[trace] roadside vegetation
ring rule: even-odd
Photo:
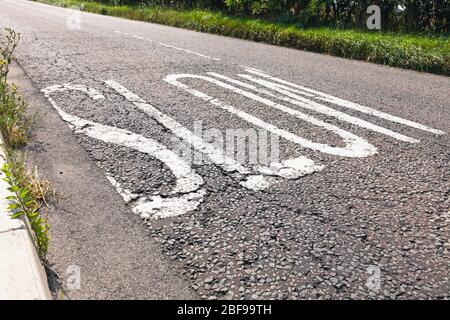
[[[401,18],[394,16],[386,20],[383,32],[363,30],[367,16],[361,9],[368,6],[360,6],[349,13],[340,7],[326,7],[333,1],[304,1],[309,3],[304,12],[294,6],[302,1],[294,1],[291,7],[279,7],[270,11],[271,0],[247,1],[226,0],[178,1],[142,1],[135,5],[136,1],[104,0],[99,2],[75,0],[36,0],[40,2],[67,7],[76,7],[89,12],[157,23],[183,28],[272,44],[320,53],[431,73],[450,75],[450,38],[448,34],[448,16],[444,14],[448,8],[444,7],[435,9],[427,15],[416,13],[417,21],[410,22],[415,16],[411,17],[410,11]],[[312,3],[319,4],[313,11]],[[279,1],[276,3],[286,3],[290,1]],[[397,8],[389,6],[391,11]],[[285,9],[285,15],[280,13]],[[391,1],[390,4],[400,1]],[[387,9],[382,6],[382,11]]]
[[[36,168],[29,170],[26,164],[26,156],[23,148],[28,141],[33,123],[33,117],[27,114],[27,103],[20,95],[16,86],[8,82],[9,66],[14,60],[13,53],[19,42],[21,35],[6,27],[5,32],[0,31],[0,131],[3,138],[3,148],[7,163],[1,169],[5,176],[4,180],[9,184],[9,191],[13,194],[6,199],[10,201],[11,218],[26,217],[34,233],[39,255],[44,262],[48,250],[49,240],[49,226],[46,216],[40,212],[42,205],[46,203],[46,197],[51,194],[49,182],[39,178]]]

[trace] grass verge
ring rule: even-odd
[[[19,94],[16,86],[8,82],[9,67],[14,59],[13,53],[20,39],[20,35],[11,29],[5,28],[6,35],[0,39],[0,131],[3,138],[3,147],[7,163],[1,169],[5,175],[4,179],[9,185],[9,190],[12,195],[7,198],[11,203],[8,208],[12,213],[11,218],[17,218],[21,216],[26,217],[34,233],[39,255],[41,259],[45,261],[49,243],[49,225],[46,216],[39,211],[46,201],[46,197],[50,194],[50,183],[39,178],[36,167],[31,173],[26,167],[26,156],[22,149],[28,140],[33,121],[32,117],[26,114],[27,103]]]
[[[76,6],[89,12],[157,23],[204,32],[245,39],[304,50],[352,59],[356,59],[391,66],[450,76],[450,36],[428,36],[332,29],[328,28],[308,29],[303,29],[295,25],[289,25],[281,23],[273,23],[261,20],[231,17],[221,13],[202,10],[179,10],[157,7],[114,6],[90,1],[72,0],[36,0],[34,1],[65,7]]]

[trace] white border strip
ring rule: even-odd
[[[116,30],[114,30],[114,32],[120,34],[131,37],[137,39],[150,42],[156,43],[162,46],[181,51],[191,54],[192,54],[205,58],[217,61],[220,61],[220,59],[199,53],[191,50],[178,47],[168,44],[139,36],[123,32]]]

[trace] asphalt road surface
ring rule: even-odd
[[[74,265],[90,262],[87,273],[95,280],[96,266],[107,264],[109,281],[82,283],[84,294],[68,291],[68,297],[115,297],[111,286],[135,272],[145,276],[129,284],[128,298],[152,297],[150,287],[133,291],[133,284],[145,284],[155,271],[146,255],[160,255],[161,273],[167,272],[175,284],[163,290],[180,293],[164,297],[274,299],[386,298],[390,299],[449,298],[450,144],[450,78],[420,73],[147,23],[83,13],[21,0],[1,0],[0,5],[0,26],[9,26],[22,33],[22,40],[17,52],[19,63],[31,81],[39,90],[44,106],[68,125],[75,138],[66,142],[82,146],[95,170],[101,173],[98,183],[114,191],[110,196],[143,219],[133,219],[114,207],[109,208],[109,217],[99,222],[99,228],[129,218],[136,230],[122,241],[129,244],[129,255],[113,261],[85,249],[94,241],[88,237],[82,242],[74,232],[64,232],[66,227],[57,214],[50,215],[55,234],[49,260],[60,273],[64,273],[64,255],[72,255]],[[143,229],[150,234],[143,242],[155,243],[152,250],[144,250],[134,234]],[[127,273],[121,273],[117,266],[130,257],[135,260]],[[105,232],[92,230],[91,237],[106,238]],[[83,225],[87,215],[80,212],[74,219]],[[72,239],[79,240],[77,250],[68,250]],[[105,295],[95,293],[96,285],[101,286]],[[82,184],[73,194],[84,192]]]

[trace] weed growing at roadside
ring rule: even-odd
[[[9,66],[14,60],[13,53],[20,40],[20,35],[10,28],[5,28],[6,36],[0,42],[0,131],[3,136],[4,142],[8,148],[15,148],[23,146],[27,141],[32,122],[32,118],[26,115],[27,102],[18,94],[17,88],[14,84],[10,85],[7,81],[9,72]]]
[[[9,184],[8,190],[13,194],[5,198],[12,203],[7,208],[13,212],[10,218],[18,218],[22,216],[26,216],[34,233],[37,244],[39,257],[44,260],[48,249],[49,241],[49,237],[48,233],[49,229],[49,225],[45,216],[41,214],[39,210],[42,205],[36,200],[30,188],[24,187],[24,185],[30,185],[26,180],[25,176],[19,176],[13,173],[14,172],[13,167],[9,164],[5,164],[1,170],[2,170],[6,177],[2,179]]]
[[[8,83],[9,66],[14,60],[14,51],[20,41],[20,34],[6,27],[6,36],[0,40],[0,134],[3,138],[3,147],[7,162],[1,170],[6,175],[4,179],[9,185],[9,191],[13,194],[7,198],[11,203],[7,209],[13,211],[12,218],[26,217],[35,235],[39,255],[43,261],[48,250],[49,240],[49,225],[46,216],[40,212],[41,205],[46,203],[46,197],[51,194],[49,181],[39,179],[36,167],[31,173],[27,172],[25,154],[19,150],[28,140],[33,118],[26,114],[27,103],[20,95],[16,86]]]

